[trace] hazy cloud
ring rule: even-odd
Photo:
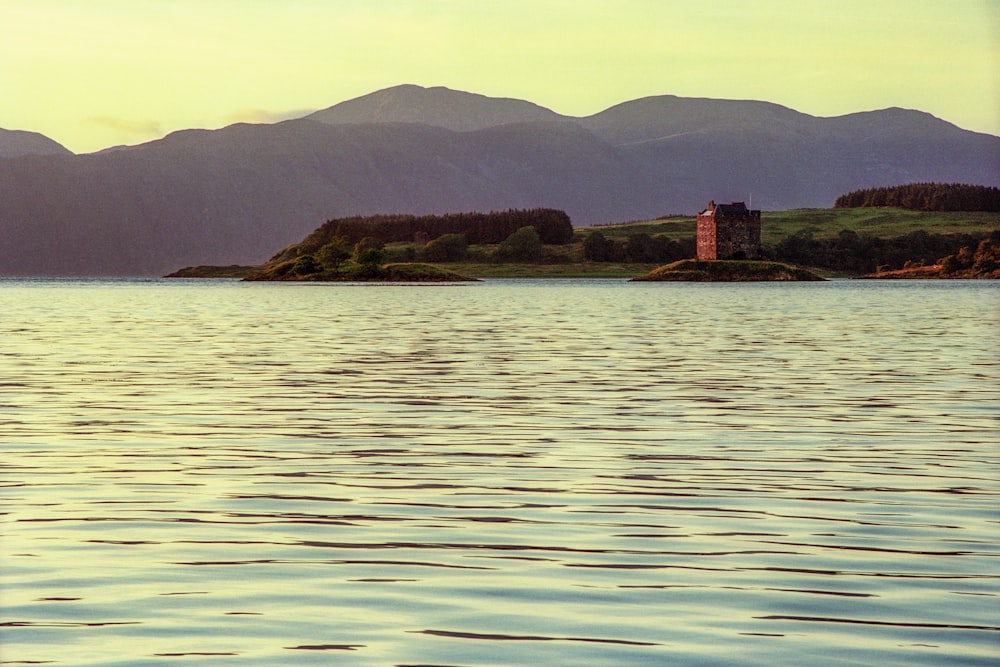
[[[309,114],[316,110],[312,109],[302,109],[279,112],[270,111],[262,109],[244,109],[224,115],[224,121],[228,124],[243,122],[250,123],[274,123],[286,120],[297,119]]]
[[[162,136],[163,133],[161,123],[153,120],[138,120],[108,116],[87,117],[87,122],[90,124],[113,130],[122,134],[146,137],[151,136]]]

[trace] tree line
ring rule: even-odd
[[[1000,230],[992,232],[990,237],[981,241],[975,248],[968,246],[963,247],[957,253],[942,258],[939,263],[941,274],[948,277],[981,278],[1000,278]]]
[[[273,278],[282,278],[290,276],[309,276],[320,273],[329,273],[333,277],[343,277],[342,269],[346,269],[346,275],[358,278],[374,278],[384,274],[383,264],[387,261],[413,262],[419,259],[436,263],[464,261],[469,258],[469,248],[464,234],[444,234],[428,242],[419,251],[416,245],[408,245],[401,249],[394,249],[394,257],[381,239],[369,236],[361,239],[352,245],[345,236],[335,236],[313,252],[296,254],[287,250],[272,259],[263,274]],[[542,260],[543,244],[534,226],[525,226],[514,231],[486,255],[478,258],[485,261],[506,262],[538,262]],[[292,248],[301,250],[301,244]]]
[[[842,230],[835,238],[816,239],[809,233],[800,233],[785,238],[769,249],[764,249],[768,258],[783,262],[861,274],[902,268],[914,265],[931,265],[946,256],[959,253],[963,247],[975,247],[989,234],[936,234],[918,230],[899,237],[883,238],[857,233],[851,230]]]
[[[640,263],[668,263],[696,256],[696,242],[694,237],[675,241],[663,235],[652,236],[645,233],[632,234],[625,238],[607,238],[599,231],[593,231],[588,234],[584,241],[584,256],[587,260],[599,262]]]
[[[335,238],[343,239],[347,244],[354,244],[365,238],[374,238],[384,243],[399,242],[413,242],[421,244],[448,234],[462,234],[468,244],[499,244],[519,229],[533,226],[543,244],[564,245],[573,239],[573,228],[568,214],[560,210],[537,208],[533,209],[513,209],[486,213],[472,212],[437,215],[392,215],[358,216],[329,220],[305,238],[295,249],[295,255],[311,254]]]
[[[836,237],[817,239],[808,231],[786,237],[774,245],[762,247],[763,259],[850,273],[864,274],[916,265],[931,265],[950,255],[957,257],[963,269],[974,264],[970,248],[976,248],[984,239],[996,237],[999,232],[975,234],[938,234],[919,229],[903,236],[888,238],[878,237],[843,229]],[[584,256],[588,261],[630,263],[656,263],[663,264],[694,257],[696,253],[695,237],[678,240],[671,240],[662,235],[635,234],[625,238],[607,238],[599,231],[591,231],[584,240]]]
[[[881,187],[857,190],[840,196],[835,202],[834,208],[883,207],[897,207],[907,209],[925,211],[971,211],[1000,212],[1000,188],[977,185],[929,183],[914,183],[890,187]]]

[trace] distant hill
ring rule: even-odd
[[[562,120],[567,119],[550,110],[527,101],[505,98],[495,98],[441,87],[427,88],[414,85],[401,85],[340,103],[327,109],[310,114],[307,118],[330,124],[377,123],[417,123],[459,131],[470,131],[511,123]]]
[[[654,97],[627,102],[586,118],[564,117],[529,102],[492,98],[440,88],[400,86],[345,102],[300,120],[261,125],[240,124],[214,131],[186,130],[146,144],[87,155],[25,155],[0,162],[0,274],[160,275],[185,265],[260,264],[277,248],[296,242],[327,219],[383,213],[427,214],[548,207],[568,212],[576,225],[653,218],[664,214],[694,212],[708,201],[751,200],[754,207],[769,210],[831,206],[838,195],[861,188],[910,182],[1000,183],[1000,137],[969,132],[922,112],[892,109],[822,119],[766,102]]]
[[[17,130],[9,130],[0,128],[0,158],[10,158],[28,155],[73,155],[70,151],[57,142],[39,133]]]
[[[610,143],[620,146],[647,143],[668,142],[688,134],[709,132],[728,128],[747,130],[765,128],[791,129],[806,125],[815,118],[782,106],[766,102],[684,98],[670,95],[643,98],[619,104],[599,113],[580,119],[582,125]]]

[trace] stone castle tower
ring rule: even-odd
[[[697,259],[719,260],[736,259],[755,259],[760,257],[761,215],[760,210],[748,210],[743,201],[717,205],[714,201],[710,201],[706,210],[697,215]]]

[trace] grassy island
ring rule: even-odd
[[[689,259],[675,262],[659,267],[647,274],[633,279],[635,281],[657,282],[662,281],[710,282],[792,281],[820,281],[824,279],[808,270],[777,262],[745,260],[699,260]]]
[[[281,271],[283,264],[246,276],[243,280],[254,281],[353,282],[465,282],[478,280],[444,268],[420,263],[392,263],[374,267],[369,267],[354,265],[335,271],[325,270],[300,275],[294,271]]]
[[[235,265],[229,265],[227,266],[199,266],[185,267],[165,276],[167,278],[244,278],[253,274],[259,271],[260,267],[255,266]]]
[[[489,214],[457,214],[442,216],[379,216],[330,220],[299,243],[288,246],[260,266],[188,267],[168,276],[178,278],[233,278],[298,281],[440,281],[485,278],[555,277],[634,278],[645,280],[780,280],[782,275],[793,276],[795,269],[775,270],[768,274],[755,269],[725,277],[709,274],[661,276],[671,264],[695,256],[695,218],[691,216],[666,216],[660,219],[572,228],[565,214],[552,210],[510,211]],[[762,231],[763,257],[788,267],[806,267],[823,275],[944,278],[997,277],[1000,212],[916,211],[894,208],[838,208],[766,212]],[[942,270],[908,271],[905,276],[889,273],[906,268],[940,265]]]

